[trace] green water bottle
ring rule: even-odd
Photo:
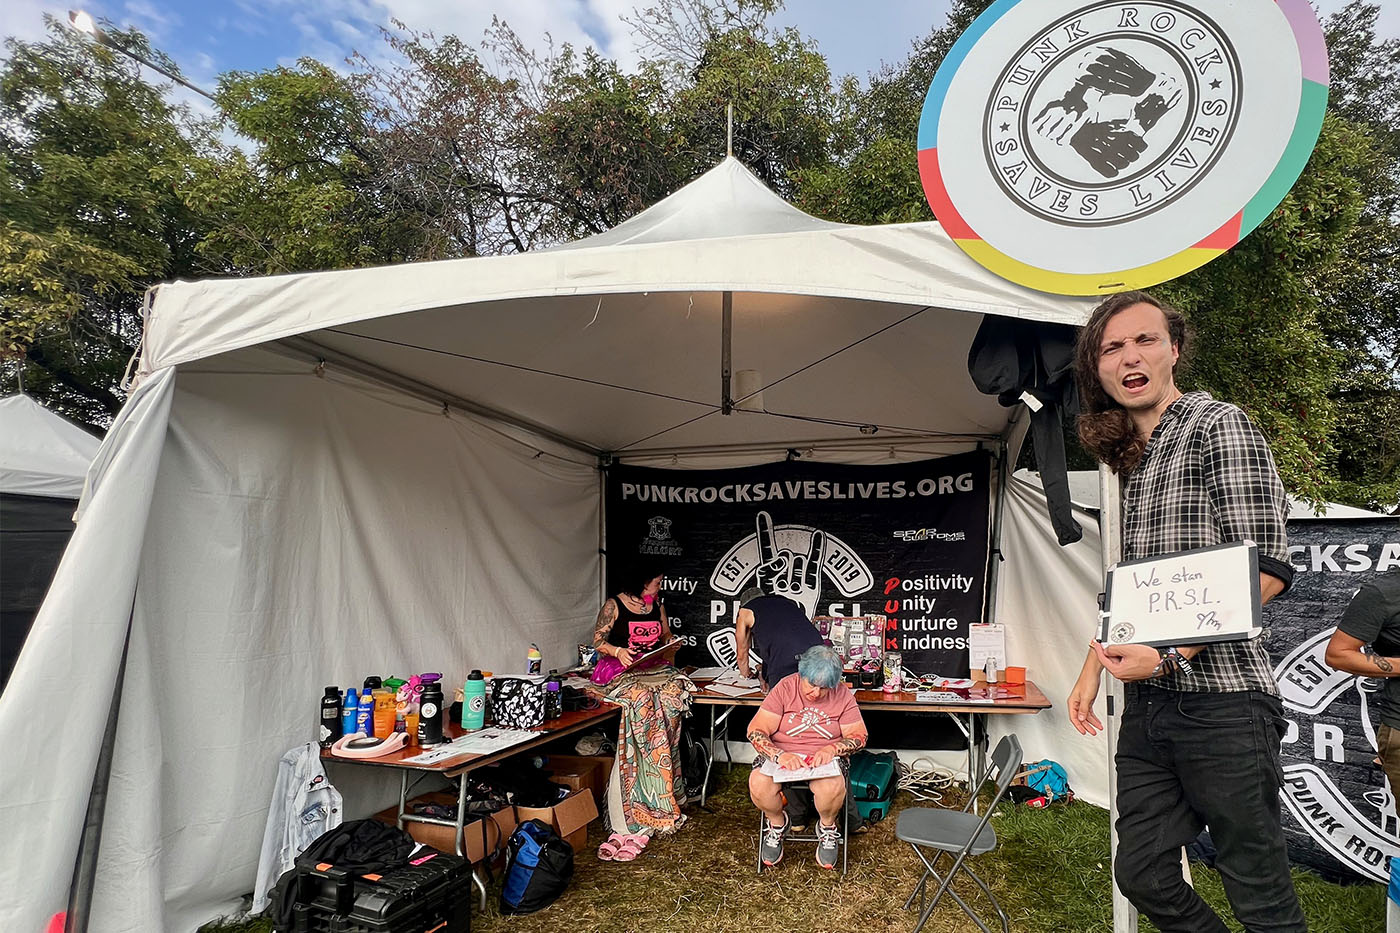
[[[464,729],[473,730],[482,728],[484,724],[485,702],[485,691],[484,678],[481,671],[474,669],[470,673],[465,682],[461,724]]]

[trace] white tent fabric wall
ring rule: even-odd
[[[1105,734],[1092,737],[1080,735],[1069,722],[1064,704],[1084,662],[1097,614],[1096,596],[1101,589],[1102,575],[1097,517],[1076,507],[1073,514],[1085,532],[1081,541],[1060,548],[1049,520],[1043,491],[1016,474],[1009,484],[1001,548],[1004,555],[996,618],[1006,624],[1008,662],[1028,666],[1028,677],[1041,688],[1054,706],[1036,715],[991,717],[992,743],[1008,730],[1017,732],[1029,761],[1047,757],[1063,763],[1077,797],[1104,808],[1109,804],[1107,770],[1111,763]],[[1101,720],[1105,716],[1102,694],[1095,706]]]
[[[0,703],[0,736],[5,738],[6,758],[0,769],[0,825],[5,827],[7,854],[0,862],[0,928],[19,931],[40,931],[53,913],[65,906],[109,702],[116,679],[142,552],[136,545],[146,528],[174,385],[174,372],[157,374],[132,395],[99,450],[90,472],[86,521],[79,522]],[[119,841],[124,828],[113,825],[110,835]]]

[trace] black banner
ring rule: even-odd
[[[988,549],[991,456],[980,451],[938,459],[885,466],[852,466],[791,461],[730,470],[671,470],[618,465],[609,468],[607,484],[608,588],[616,594],[626,573],[643,557],[656,562],[666,575],[662,592],[673,632],[687,642],[677,660],[700,665],[734,662],[733,624],[742,590],[755,585],[796,598],[812,616],[887,615],[886,650],[903,652],[903,665],[919,673],[967,676],[967,624],[981,620]],[[820,550],[821,574],[806,566]]]
[[[1378,717],[1369,700],[1381,682],[1333,670],[1324,660],[1329,637],[1358,586],[1381,573],[1400,573],[1400,524],[1393,520],[1292,520],[1288,526],[1290,557],[1296,576],[1290,591],[1264,607],[1265,624],[1270,627],[1270,651],[1288,722],[1283,751],[1285,827],[1292,861],[1315,868],[1327,876],[1358,875],[1380,881],[1388,880],[1387,856],[1400,855],[1400,829],[1397,825],[1396,802],[1380,767],[1374,764]]]

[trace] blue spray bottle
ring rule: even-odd
[[[358,696],[356,688],[351,687],[346,690],[342,706],[342,735],[349,735],[356,731],[356,722],[358,711]]]

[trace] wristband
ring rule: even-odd
[[[1188,658],[1181,654],[1178,648],[1174,646],[1169,649],[1167,654],[1180,672],[1188,676],[1193,676],[1195,672],[1193,667]]]

